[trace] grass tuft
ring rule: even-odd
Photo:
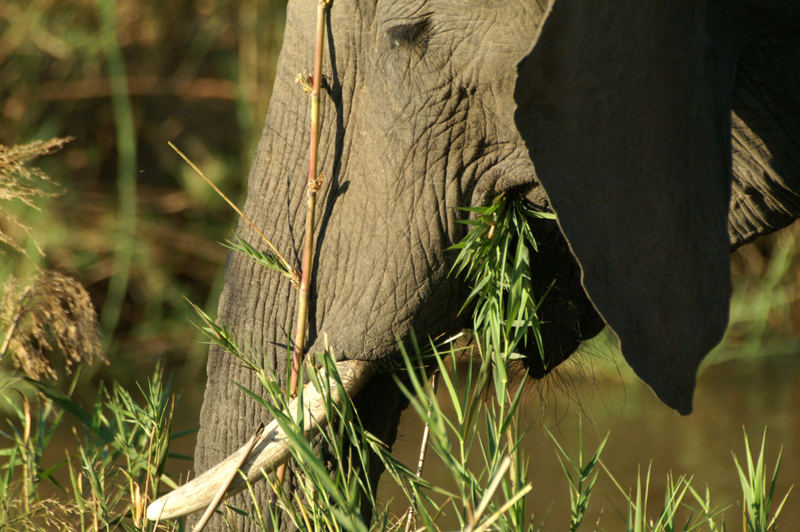
[[[245,240],[239,234],[234,234],[234,239],[227,239],[223,246],[231,250],[243,253],[248,256],[256,263],[280,273],[290,279],[293,283],[297,283],[297,273],[293,270],[287,267],[283,260],[271,250],[262,251],[257,249]]]
[[[547,432],[556,447],[556,455],[569,484],[570,514],[570,532],[575,532],[582,523],[587,511],[592,491],[595,485],[599,472],[595,469],[599,463],[600,457],[610,435],[606,435],[600,443],[594,453],[588,460],[584,462],[583,443],[583,434],[582,419],[579,419],[578,446],[578,455],[576,460],[570,457],[549,429]]]
[[[767,477],[767,468],[764,462],[765,455],[766,429],[762,435],[760,450],[755,458],[751,452],[748,435],[744,431],[745,453],[745,470],[734,453],[733,457],[742,490],[742,527],[745,532],[769,532],[777,529],[777,520],[791,492],[791,487],[778,503],[776,508],[772,512],[772,506],[775,501],[775,490],[777,478],[781,463],[782,447],[779,452],[771,477]]]
[[[180,529],[182,522],[157,525],[144,521],[144,509],[164,484],[173,488],[177,484],[164,473],[167,459],[186,459],[170,453],[170,444],[181,435],[171,435],[175,397],[158,369],[140,390],[141,400],[137,400],[119,385],[113,384],[109,390],[102,389],[93,405],[88,410],[71,398],[77,378],[73,377],[68,394],[41,382],[29,381],[40,394],[31,402],[24,398],[20,404],[3,394],[2,400],[14,416],[7,432],[0,432],[0,438],[9,444],[0,445],[0,456],[4,457],[0,479],[0,529],[53,530],[58,528],[72,530],[108,530],[147,531]],[[73,429],[77,451],[54,466],[45,467],[42,459],[66,413],[77,422],[77,429]],[[62,495],[57,498],[45,498],[40,495],[44,483],[51,484]],[[61,482],[66,473],[68,485]]]

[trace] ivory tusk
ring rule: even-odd
[[[207,507],[212,499],[248,450],[247,443],[224,460],[189,482],[152,502],[147,508],[146,517],[152,521],[176,518]],[[276,420],[269,423],[255,443],[249,456],[241,466],[241,470],[251,483],[263,478],[262,471],[267,474],[290,458],[288,439],[279,426]],[[348,395],[352,397],[358,392],[371,375],[375,366],[374,363],[355,360],[345,360],[336,364],[343,386]],[[318,427],[323,428],[326,423],[324,399],[314,387],[306,384],[303,392],[304,432],[307,437]],[[225,497],[229,497],[245,488],[246,484],[241,475],[236,475],[226,492]],[[342,399],[334,382],[329,379],[331,399],[340,405]],[[297,411],[296,399],[289,404],[289,411],[293,417]]]

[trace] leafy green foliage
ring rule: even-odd
[[[531,254],[537,252],[537,244],[531,228],[531,222],[538,218],[555,218],[551,214],[530,210],[519,196],[499,195],[490,206],[463,209],[474,217],[461,221],[471,229],[464,239],[452,247],[459,251],[450,274],[462,275],[470,282],[472,289],[463,307],[473,304],[473,328],[483,337],[484,352],[488,354],[494,351],[502,352],[511,358],[516,358],[515,347],[531,333],[540,352],[543,350],[537,313],[541,301],[537,301],[534,295],[531,268]]]
[[[626,499],[627,503],[627,511],[625,520],[627,532],[675,532],[679,531],[690,532],[698,529],[704,524],[708,525],[710,530],[717,530],[711,527],[716,510],[710,510],[710,505],[705,505],[709,510],[700,514],[702,518],[695,522],[696,514],[691,511],[682,528],[678,523],[678,510],[684,505],[683,500],[688,493],[697,497],[696,492],[690,489],[691,478],[682,475],[675,481],[672,472],[667,473],[664,501],[662,508],[655,519],[648,517],[648,508],[650,489],[652,464],[649,464],[643,481],[641,475],[641,469],[637,470],[637,475],[635,495],[625,491],[611,473],[606,469],[609,477]]]
[[[38,486],[42,480],[52,480],[51,471],[45,469],[43,461],[44,452],[50,442],[63,415],[49,403],[36,403],[33,409],[29,400],[21,394],[14,400],[14,394],[9,393],[20,384],[12,381],[3,383],[0,397],[12,416],[0,432],[0,437],[8,443],[0,448],[0,455],[3,459],[0,478],[0,529],[15,529],[29,527],[40,521],[59,526],[70,513],[69,507],[57,504],[39,496]]]
[[[608,440],[610,433],[606,435],[598,446],[595,453],[584,463],[582,419],[579,419],[578,451],[577,460],[573,460],[550,431],[546,430],[557,449],[556,456],[568,481],[571,513],[570,520],[570,532],[575,532],[580,526],[586,514],[591,494],[596,482],[598,474],[596,467],[599,463],[600,456]]]
[[[24,398],[22,408],[5,397],[6,401],[16,415],[18,422],[10,424],[11,432],[0,433],[11,445],[0,449],[0,455],[6,459],[2,465],[3,473],[0,483],[0,528],[46,530],[66,527],[71,530],[114,530],[138,531],[175,530],[182,526],[181,522],[157,525],[144,521],[144,512],[147,502],[153,499],[163,483],[172,488],[177,485],[163,472],[167,459],[187,459],[169,452],[170,443],[177,437],[170,433],[175,397],[159,371],[141,389],[142,403],[138,402],[119,385],[113,384],[110,390],[102,389],[89,411],[69,397],[77,378],[67,394],[41,382],[28,380],[40,393],[35,416],[31,413],[28,400]],[[77,453],[46,469],[41,458],[64,418],[66,412],[82,427],[82,437],[76,431]],[[42,481],[50,482],[63,496],[58,499],[44,499],[39,494]],[[59,473],[65,469],[70,484],[64,486],[59,480]]]
[[[533,488],[527,479],[528,463],[518,446],[525,432],[520,429],[518,417],[521,388],[488,401],[486,391],[492,381],[484,363],[481,368],[472,368],[472,357],[466,356],[466,367],[457,368],[457,354],[452,345],[445,351],[431,341],[424,353],[414,340],[411,353],[402,345],[401,351],[410,388],[399,379],[395,380],[408,398],[413,409],[430,429],[430,445],[451,476],[457,491],[449,495],[444,506],[431,500],[419,501],[416,507],[417,514],[428,530],[436,529],[436,517],[445,511],[458,522],[461,530],[535,530],[534,517],[526,511],[525,495]],[[426,360],[434,366],[444,386],[446,402],[442,403],[433,392],[423,364]]]
[[[404,490],[408,497],[434,487],[419,478],[409,469],[392,456],[386,446],[376,437],[364,429],[352,402],[344,391],[341,378],[329,353],[322,353],[316,357],[317,364],[303,364],[301,380],[307,380],[323,397],[331,398],[334,388],[343,401],[341,407],[332,400],[325,401],[327,425],[317,436],[319,441],[315,441],[304,433],[304,410],[290,411],[287,393],[279,384],[277,376],[268,369],[255,363],[254,355],[242,348],[226,326],[217,324],[199,308],[195,307],[203,322],[201,329],[209,341],[223,348],[253,372],[261,386],[260,390],[242,389],[256,402],[265,408],[277,421],[290,440],[292,457],[299,473],[297,480],[297,491],[290,493],[278,489],[271,479],[267,479],[277,495],[278,505],[270,508],[256,508],[251,518],[267,530],[267,523],[277,523],[279,509],[301,530],[360,531],[389,529],[389,516],[386,510],[380,511],[376,497],[376,486],[372,486],[368,477],[360,473],[369,470],[371,460],[380,460],[388,473]],[[365,503],[375,510],[373,523],[364,522],[360,509]],[[317,452],[318,442],[324,442],[329,461],[324,460]],[[304,388],[300,386],[297,405],[301,405]],[[328,470],[332,462],[334,470]]]
[[[143,400],[141,405],[123,388],[114,383],[110,391],[102,390],[93,407],[89,423],[82,422],[85,434],[78,447],[79,453],[75,464],[69,459],[69,471],[72,493],[77,507],[82,529],[91,529],[98,520],[101,527],[107,529],[120,527],[124,530],[155,530],[154,525],[146,522],[143,516],[147,502],[153,499],[163,483],[173,488],[176,484],[163,473],[167,458],[186,458],[170,454],[172,415],[175,398],[170,392],[170,382],[164,382],[159,371],[140,390]],[[54,395],[50,390],[42,389],[46,396]],[[70,410],[80,408],[75,404]]]
[[[333,401],[326,401],[328,425],[314,440],[303,432],[303,410],[291,412],[279,379],[260,365],[258,354],[241,348],[234,333],[195,306],[203,333],[255,373],[262,390],[244,390],[269,412],[289,437],[297,478],[296,491],[277,490],[277,504],[262,509],[256,506],[250,518],[264,530],[277,525],[280,511],[301,530],[366,531],[398,530],[402,525],[376,498],[376,487],[364,473],[379,460],[414,511],[415,524],[427,530],[438,530],[445,516],[464,530],[534,531],[543,529],[527,508],[526,495],[534,488],[529,479],[530,461],[521,451],[521,441],[530,428],[519,421],[522,387],[509,384],[508,365],[517,355],[517,346],[529,336],[541,346],[531,274],[531,255],[538,248],[529,223],[543,215],[529,211],[520,198],[500,197],[489,207],[470,210],[477,218],[465,222],[473,229],[456,247],[460,253],[452,272],[467,276],[473,287],[466,305],[473,305],[480,357],[463,356],[451,342],[420,344],[412,334],[410,346],[399,345],[405,378],[397,381],[406,394],[414,411],[430,429],[430,447],[444,464],[450,478],[432,482],[399,461],[377,437],[365,430],[349,397],[340,407]],[[0,451],[5,461],[0,468],[0,526],[50,529],[75,525],[82,530],[129,530],[182,529],[183,521],[156,525],[143,520],[144,508],[165,486],[176,487],[164,471],[167,458],[186,458],[169,454],[171,418],[174,399],[159,373],[142,390],[141,404],[115,382],[109,392],[102,388],[92,408],[85,409],[66,394],[38,381],[29,381],[42,397],[33,416],[29,404],[8,403],[17,416],[9,432],[0,432],[11,444]],[[711,506],[708,488],[702,497],[691,486],[689,477],[667,475],[665,501],[655,520],[648,517],[650,467],[643,482],[638,474],[634,496],[610,476],[629,503],[624,519],[627,531],[727,530],[715,520],[724,512]],[[764,446],[754,462],[746,439],[747,472],[736,462],[745,495],[744,531],[772,531],[788,493],[769,517],[780,458],[768,483],[763,465]],[[577,456],[572,458],[551,434],[569,489],[571,532],[582,526],[598,476],[597,469],[606,438],[588,459],[584,459],[583,438],[579,436]],[[46,469],[41,458],[66,412],[84,429],[76,453]],[[344,395],[341,379],[329,354],[322,353],[313,364],[304,365],[302,377],[324,396]],[[276,256],[255,249],[237,235],[227,246],[291,278]],[[38,487],[42,480],[50,481],[66,496],[58,500],[39,498]],[[431,369],[438,374],[444,393],[436,394],[428,377]],[[69,484],[58,483],[56,472],[66,469]],[[374,520],[367,522],[360,511],[370,507]],[[317,453],[321,442],[326,450],[325,460]],[[696,507],[685,501],[689,495],[694,498]],[[682,524],[678,517],[689,512]]]
[[[518,197],[500,197],[489,207],[469,210],[476,218],[464,222],[473,230],[456,247],[460,254],[451,272],[466,276],[473,287],[465,306],[474,305],[473,317],[481,356],[477,358],[460,353],[449,340],[442,345],[430,340],[421,345],[412,333],[410,345],[399,345],[402,378],[396,379],[413,409],[429,429],[429,445],[451,477],[433,483],[417,475],[391,455],[383,444],[363,427],[349,398],[341,407],[328,400],[326,416],[330,422],[315,441],[303,434],[303,411],[289,412],[286,391],[279,386],[277,377],[259,365],[256,355],[240,348],[232,331],[197,308],[205,335],[255,372],[264,392],[246,389],[251,398],[269,411],[289,437],[297,474],[297,490],[289,494],[271,484],[278,495],[278,506],[256,509],[251,518],[264,527],[277,523],[279,509],[301,530],[394,531],[401,526],[375,498],[375,488],[361,472],[369,469],[371,460],[380,460],[413,509],[409,523],[430,531],[439,529],[443,515],[463,530],[541,530],[543,525],[526,508],[526,495],[533,489],[528,477],[530,461],[521,451],[521,442],[530,427],[520,424],[521,386],[510,386],[507,364],[517,356],[516,347],[529,335],[541,346],[536,313],[539,304],[533,295],[530,255],[538,249],[529,223],[543,215],[531,212]],[[711,506],[708,488],[702,497],[692,488],[690,477],[667,475],[664,503],[654,520],[648,514],[651,472],[650,466],[643,480],[639,473],[633,496],[609,472],[609,476],[628,502],[627,510],[622,517],[628,531],[688,532],[695,530],[725,531],[725,523],[716,524],[723,511]],[[598,477],[600,457],[609,436],[602,440],[592,455],[585,458],[581,433],[574,458],[550,433],[568,483],[570,506],[570,532],[581,529]],[[322,353],[315,364],[303,365],[304,378],[324,396],[330,397],[332,388],[343,386],[329,354]],[[277,259],[265,256],[238,238],[232,247],[268,267],[281,271]],[[372,523],[365,522],[360,513],[365,504],[376,517]],[[325,462],[317,453],[318,443],[323,443],[332,460]],[[434,371],[444,392],[437,394],[429,377]]]

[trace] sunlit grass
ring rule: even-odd
[[[582,418],[579,422],[577,449],[577,455],[574,460],[564,449],[549,429],[547,432],[556,447],[556,455],[569,484],[570,516],[570,532],[575,532],[581,526],[587,511],[591,495],[599,473],[597,469],[602,452],[608,440],[609,434],[604,437],[593,454],[589,459],[584,461],[583,429]]]
[[[483,339],[471,348],[482,350],[479,357],[466,356],[467,370],[455,363],[459,356],[452,344],[420,343],[413,335],[409,344],[399,344],[403,377],[396,380],[417,416],[430,431],[429,446],[444,466],[447,478],[425,479],[392,457],[374,436],[364,430],[349,400],[342,409],[331,406],[321,439],[335,458],[333,473],[315,452],[314,443],[303,435],[301,412],[288,415],[286,394],[275,377],[258,365],[255,357],[238,346],[233,332],[198,309],[208,338],[254,371],[270,400],[257,390],[245,390],[276,417],[292,441],[292,454],[300,474],[298,493],[279,492],[279,506],[300,530],[396,530],[402,528],[404,516],[392,516],[374,498],[374,488],[360,472],[368,469],[370,460],[381,460],[415,514],[407,523],[428,530],[439,530],[443,518],[463,530],[542,530],[543,519],[527,511],[525,495],[532,489],[530,459],[523,454],[521,442],[530,427],[519,420],[522,387],[511,388],[508,378],[508,365],[522,336],[520,328],[536,329],[537,321],[505,318],[516,314],[520,301],[531,300],[527,279],[520,283],[520,275],[531,275],[518,241],[528,238],[527,216],[507,215],[516,200],[501,198],[488,208],[477,210],[470,241],[458,246],[460,271],[468,272],[474,298],[495,299],[494,303],[476,311],[476,334]],[[626,531],[660,531],[725,530],[724,511],[713,505],[708,487],[703,496],[692,487],[690,476],[666,473],[664,501],[654,511],[651,499],[652,469],[649,465],[644,478],[638,473],[634,490],[626,490],[607,469],[609,479],[625,498],[627,506],[620,518]],[[570,500],[569,530],[585,529],[584,522],[598,478],[598,466],[608,438],[603,439],[592,454],[585,455],[581,428],[575,456],[550,434],[567,481],[565,495]],[[258,523],[277,522],[277,509],[259,508],[252,517]],[[324,353],[317,363],[341,385],[329,356]],[[314,365],[305,367],[306,375],[318,390],[324,385]],[[359,517],[362,505],[367,503],[376,519],[370,523]],[[437,374],[443,392],[437,397],[429,378],[432,371]],[[260,253],[244,245],[237,250],[260,260]],[[525,248],[535,250],[536,242],[529,239]]]
[[[144,509],[163,485],[175,487],[175,482],[163,473],[167,460],[189,459],[170,453],[170,445],[175,439],[187,434],[171,434],[175,399],[169,381],[164,381],[162,373],[158,370],[140,390],[140,401],[116,383],[109,390],[101,389],[95,402],[87,409],[71,398],[77,379],[73,379],[67,394],[37,380],[27,382],[41,393],[30,400],[23,395],[18,401],[11,395],[3,395],[4,406],[12,415],[8,431],[1,432],[0,454],[3,458],[0,482],[0,529],[48,530],[61,529],[88,531],[119,529],[134,531],[177,530],[181,523],[168,523],[157,526],[144,520]],[[54,465],[45,463],[43,458],[57,431],[67,421],[74,425],[72,451]],[[46,486],[58,493],[57,497],[42,496]]]
[[[765,461],[766,429],[762,436],[760,449],[755,459],[751,452],[748,435],[744,432],[745,455],[743,467],[734,453],[733,455],[743,494],[742,507],[742,515],[743,529],[749,532],[774,531],[777,527],[777,520],[791,492],[791,488],[779,501],[775,498],[780,495],[775,493],[776,483],[781,462],[782,448],[779,452],[774,466],[772,475],[768,476]],[[773,502],[777,504],[773,510]]]
[[[250,518],[265,528],[277,521],[279,509],[301,530],[364,531],[399,530],[405,522],[376,499],[376,488],[364,473],[378,459],[409,505],[414,505],[416,526],[436,531],[445,518],[463,530],[541,530],[544,518],[530,513],[526,495],[532,490],[535,470],[520,444],[531,427],[520,418],[522,387],[510,384],[507,370],[526,331],[536,335],[536,319],[519,319],[521,309],[532,303],[529,279],[530,271],[526,257],[537,244],[528,238],[527,216],[503,218],[514,206],[502,203],[516,201],[505,197],[480,215],[474,226],[484,238],[458,248],[465,254],[480,250],[478,264],[461,269],[470,273],[473,286],[487,288],[473,293],[496,302],[481,314],[476,312],[479,358],[468,357],[468,371],[458,371],[457,353],[451,343],[418,342],[412,335],[410,345],[400,345],[403,379],[397,381],[418,417],[430,428],[430,447],[444,464],[449,479],[421,477],[389,453],[387,446],[364,429],[349,397],[340,408],[332,401],[326,402],[329,423],[316,441],[303,435],[302,412],[287,414],[286,394],[276,377],[260,366],[254,354],[240,349],[233,332],[196,307],[204,334],[254,372],[261,389],[245,391],[275,417],[289,436],[299,478],[296,492],[279,491],[277,507],[256,507]],[[28,399],[6,405],[13,414],[9,432],[3,433],[9,443],[0,453],[7,460],[2,466],[0,525],[33,527],[74,526],[83,531],[121,527],[128,530],[181,529],[181,521],[158,525],[144,521],[144,508],[162,491],[161,486],[175,487],[175,482],[164,474],[171,442],[180,435],[170,435],[174,400],[159,373],[142,390],[143,403],[138,402],[117,383],[102,391],[88,409],[71,398],[75,380],[66,394],[42,382],[28,381],[39,393],[33,410]],[[652,471],[649,466],[644,479],[638,475],[634,491],[625,490],[609,472],[609,477],[627,500],[627,510],[619,517],[629,531],[726,530],[721,511],[712,505],[708,489],[703,497],[692,488],[690,477],[667,475],[665,500],[654,515],[648,510]],[[780,457],[769,480],[763,467],[764,445],[755,461],[746,442],[746,470],[736,461],[744,492],[743,532],[773,530],[787,496],[771,511]],[[571,531],[582,530],[598,475],[596,470],[606,439],[585,459],[582,437],[573,456],[553,437],[557,456],[568,479],[563,495],[570,500],[570,513],[565,518]],[[67,459],[51,467],[43,463],[44,452],[64,418],[73,420],[82,432]],[[321,378],[320,368],[333,379],[333,386],[342,386],[329,354],[321,354],[314,364],[304,366],[304,377],[325,396],[332,394],[329,381]],[[39,496],[41,481],[49,481],[63,494],[56,499]],[[429,382],[430,371],[438,372],[446,401],[438,400]],[[236,250],[261,261],[261,253],[249,246]],[[315,450],[322,441],[333,460],[323,460]],[[375,519],[367,522],[361,512],[366,505]],[[58,479],[59,471],[66,472],[68,483]],[[528,242],[523,253],[518,239]],[[507,233],[498,239],[493,231]]]

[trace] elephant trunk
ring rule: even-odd
[[[352,150],[353,110],[347,87],[354,86],[354,58],[331,44],[325,58],[320,125],[319,167],[324,176],[318,198],[315,244],[315,278],[312,282],[307,344],[311,353],[326,347],[318,331],[328,333],[337,358],[365,359],[377,352],[379,343],[362,334],[362,342],[340,340],[350,324],[370,321],[376,314],[362,308],[372,301],[367,296],[345,302],[348,294],[361,295],[360,285],[369,280],[361,265],[354,263],[368,237],[353,236],[346,230],[353,222],[342,214],[366,209],[348,202],[357,199],[351,174],[363,175],[347,169]],[[244,211],[292,265],[298,265],[304,238],[310,113],[308,97],[295,80],[297,74],[309,68],[313,60],[314,25],[307,4],[289,2],[284,42],[264,130],[252,163]],[[219,321],[229,329],[241,350],[279,379],[280,385],[286,387],[298,292],[287,277],[257,264],[241,252],[230,253],[218,313]],[[207,369],[208,376],[195,454],[195,470],[198,475],[216,466],[252,436],[258,424],[271,420],[270,414],[241,389],[245,388],[259,394],[260,385],[255,374],[220,347],[211,346]],[[354,400],[365,428],[388,444],[393,442],[403,398],[387,375],[375,375]],[[253,503],[264,505],[270,496],[263,482],[253,488],[255,502],[247,492],[234,497],[230,503],[247,513],[252,511]],[[238,235],[256,248],[267,248],[246,223],[239,223]],[[256,526],[242,515],[233,515],[238,530],[252,530]],[[383,330],[383,336],[394,339],[395,330],[370,323],[371,328]],[[371,470],[362,472],[377,482],[379,464],[370,463]],[[291,466],[283,484],[290,490],[296,485]],[[166,508],[153,507],[150,515],[166,516]],[[260,466],[251,460],[246,469],[259,475]],[[281,520],[280,530],[294,529],[288,518]],[[212,521],[211,528],[222,528],[222,523]],[[400,293],[416,294],[411,288]],[[261,441],[256,450],[267,445]]]

